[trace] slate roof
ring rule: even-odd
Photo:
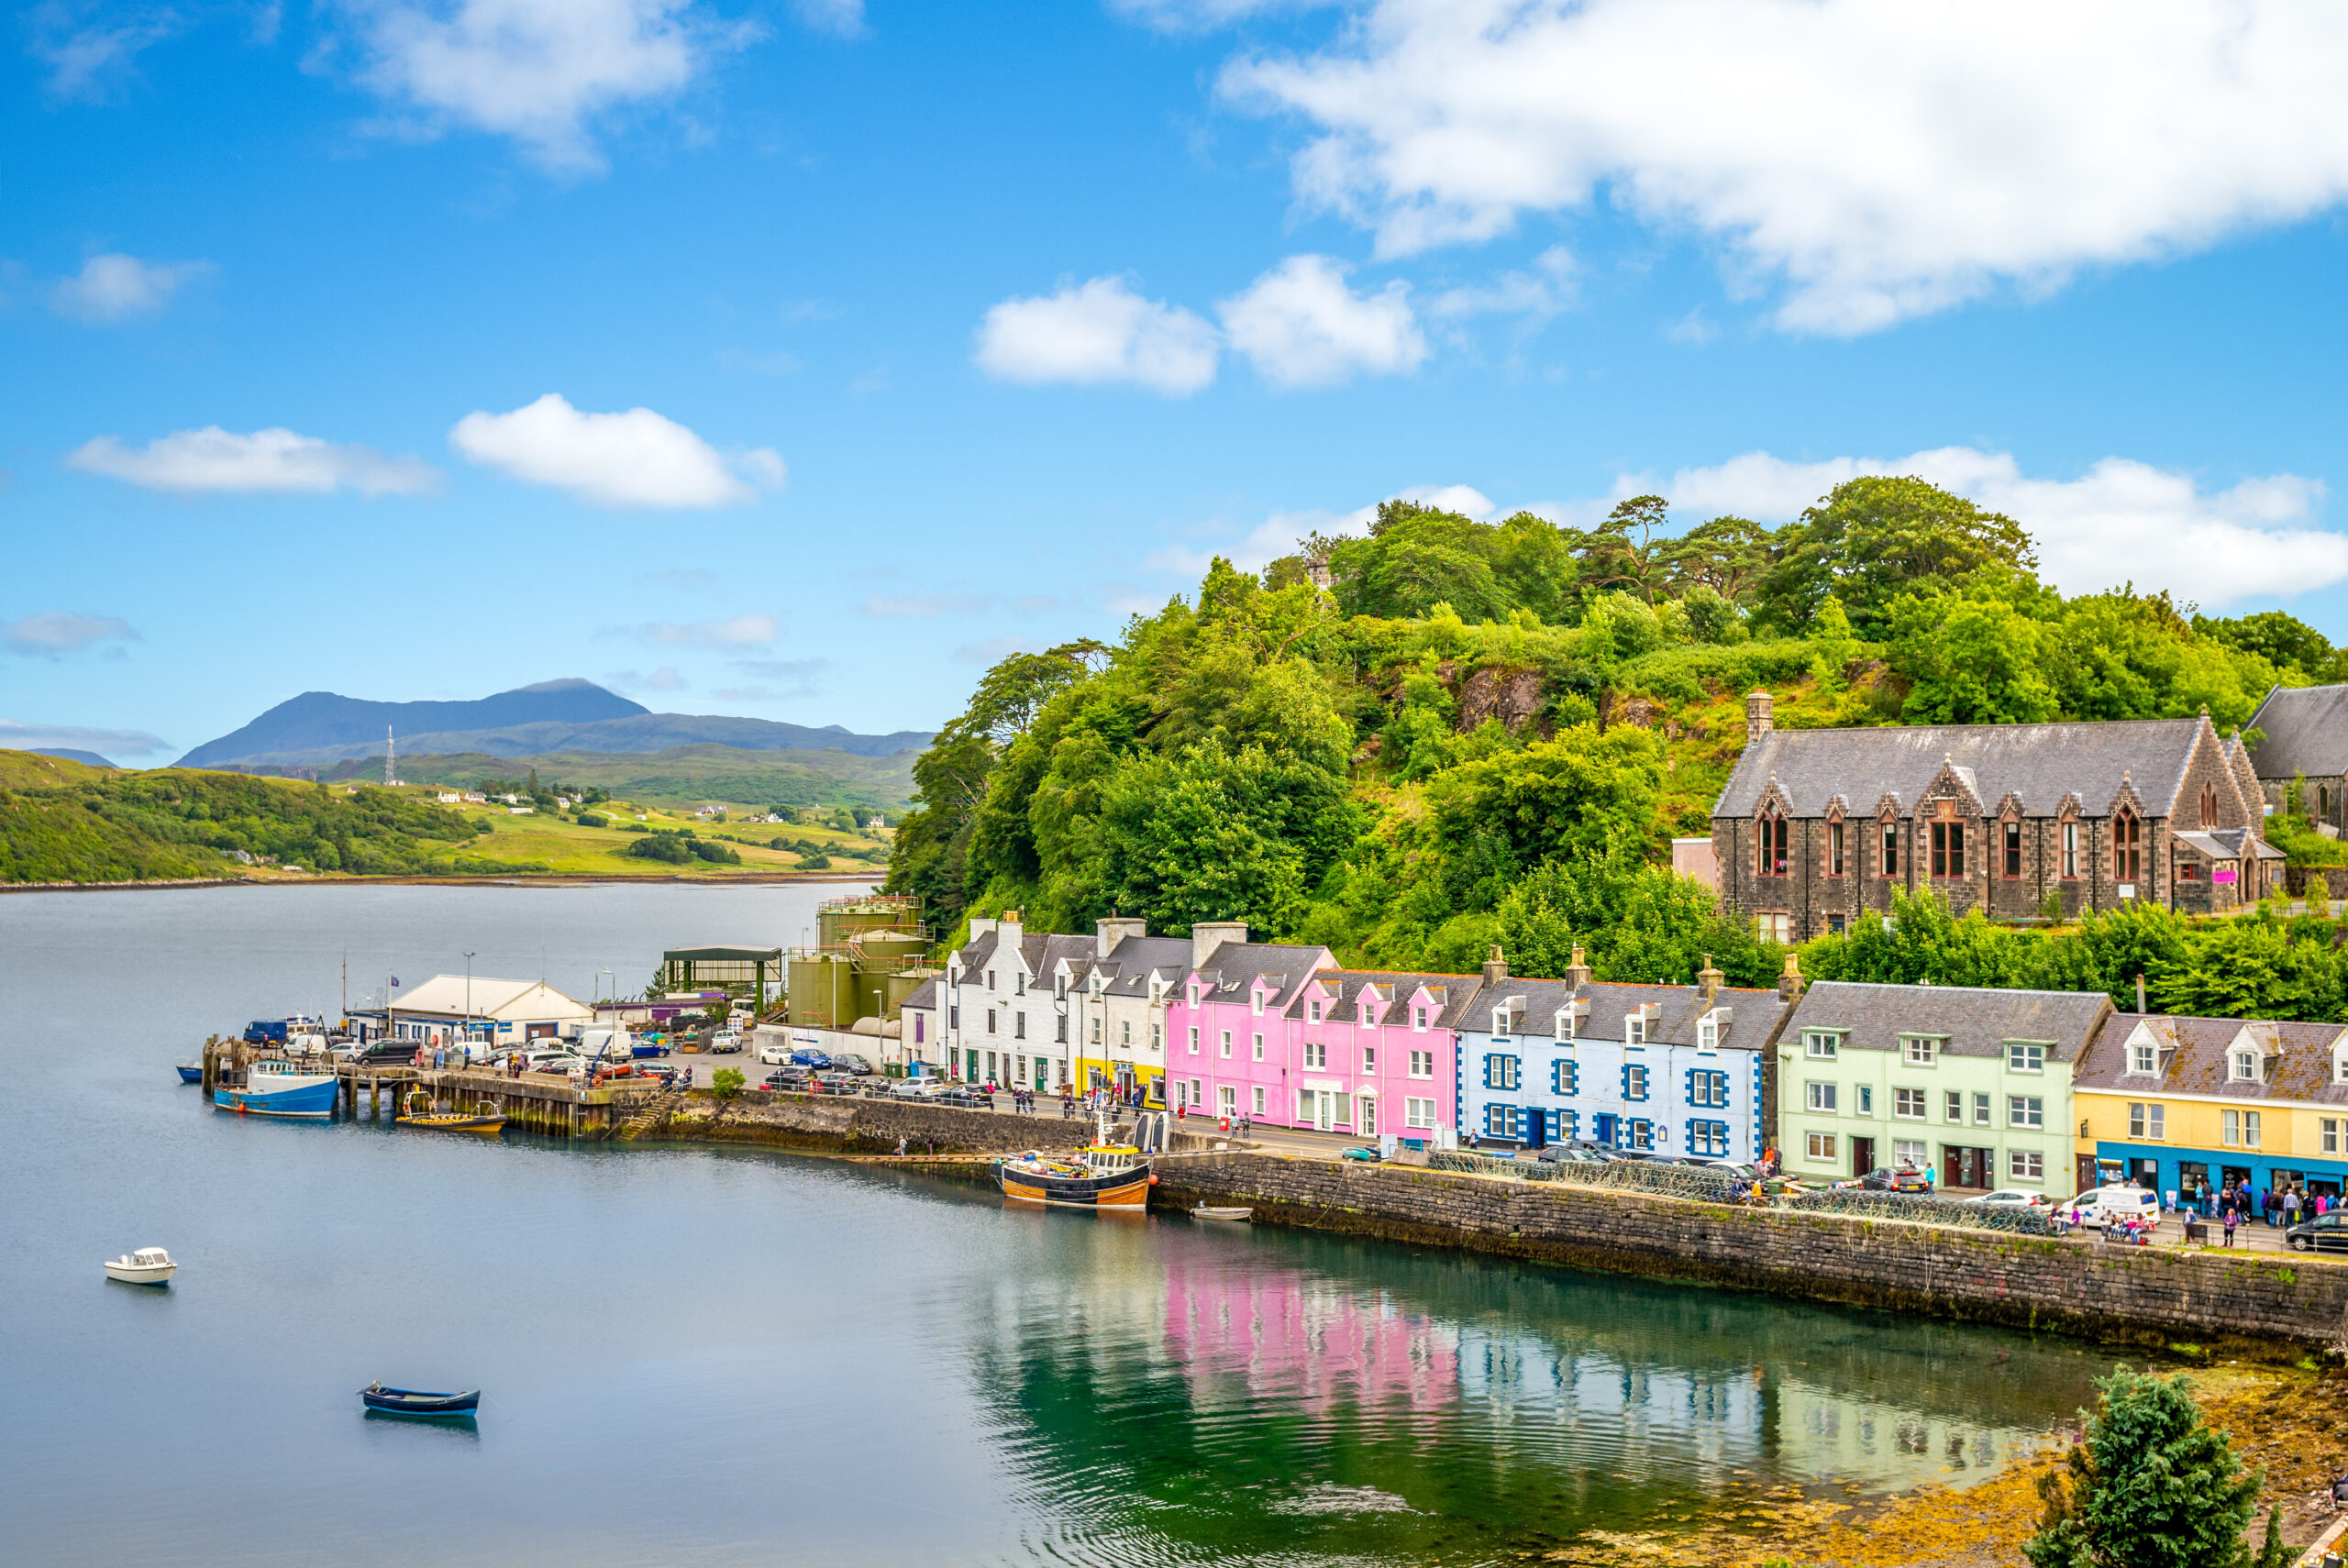
[[[912,1008],[928,1010],[937,1007],[937,992],[943,982],[942,975],[929,977],[909,996],[902,1005],[905,1008]]]
[[[1775,729],[1748,743],[1711,813],[1715,816],[1751,816],[1773,777],[1798,816],[1821,816],[1838,795],[1849,814],[1871,816],[1884,795],[1897,796],[1902,815],[1911,814],[1947,762],[1956,766],[1987,812],[2011,791],[2030,815],[2055,815],[2066,795],[2077,793],[2083,816],[2105,816],[2127,777],[2153,816],[2169,816],[2204,718],[2003,725],[1920,725],[1800,731]]]
[[[1284,1010],[1309,977],[1330,963],[1332,955],[1324,946],[1226,942],[1218,945],[1196,972],[1213,988],[1202,999],[1226,1002],[1244,998],[1258,977],[1272,982],[1274,988],[1269,1006]],[[1183,954],[1187,969],[1188,947]]]
[[[2113,1006],[2105,994],[1822,981],[1812,985],[1796,1006],[1784,1032],[1789,1040],[1809,1028],[1841,1032],[1843,1049],[1897,1051],[1903,1032],[1941,1037],[1944,1055],[1997,1057],[2008,1040],[2049,1042],[2054,1061],[2075,1063]]]
[[[1091,975],[1097,970],[1104,977],[1103,995],[1128,997],[1146,996],[1149,977],[1154,974],[1173,981],[1188,967],[1191,944],[1187,938],[1129,936],[1119,941],[1105,959],[1097,956],[1097,949],[1090,947],[1070,984],[1091,988]]]
[[[2265,844],[2244,828],[2204,831],[2186,831],[2174,834],[2175,839],[2190,846],[2213,861],[2243,858],[2244,839],[2249,841],[2252,859],[2284,859],[2284,853]]]
[[[1509,979],[1481,989],[1458,1026],[1468,1034],[1485,1032],[1493,1009],[1506,1005],[1513,1015],[1510,1033],[1531,1037],[1556,1037],[1556,1013],[1570,1004],[1577,1008],[1576,1037],[1595,1040],[1621,1040],[1625,1032],[1624,1021],[1634,1009],[1654,1005],[1645,1034],[1648,1043],[1695,1046],[1699,1019],[1713,1007],[1728,1007],[1732,1015],[1720,1044],[1735,1049],[1759,1049],[1767,1043],[1780,1018],[1781,1004],[1774,989],[1722,988],[1708,1005],[1698,987],[1593,982],[1578,987],[1564,980]]]
[[[2185,1094],[2254,1101],[2292,1100],[2332,1105],[2348,1104],[2348,1085],[2333,1081],[2332,1046],[2348,1030],[2341,1024],[2174,1017],[2116,1012],[2106,1021],[2075,1067],[2074,1087],[2120,1093]],[[2230,1079],[2229,1048],[2246,1028],[2262,1053],[2264,1082],[2237,1082]],[[2159,1047],[2157,1076],[2130,1074],[2127,1043],[2140,1023],[2148,1025]]]
[[[1436,1013],[1429,1027],[1438,1029],[1461,1028],[1471,1015],[1483,981],[1479,975],[1445,975],[1387,971],[1354,971],[1323,967],[1305,977],[1331,989],[1331,1019],[1340,1022],[1358,1020],[1361,996],[1368,990],[1376,1001],[1374,1011],[1381,1024],[1396,1021],[1385,1010],[1415,995],[1423,987],[1436,1004]],[[1305,986],[1295,987],[1284,1012],[1290,1021],[1301,1021],[1307,1017]]]
[[[2250,721],[2250,727],[2264,732],[2264,737],[2250,750],[2256,775],[2264,780],[2287,780],[2301,774],[2311,778],[2348,774],[2348,684],[2291,689],[2277,688],[2270,691]]]

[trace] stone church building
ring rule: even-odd
[[[2251,757],[2268,804],[2283,809],[2295,784],[2302,791],[2294,812],[2335,838],[2348,826],[2348,684],[2271,690],[2251,720],[2250,728],[2263,736],[2251,744]]]
[[[2221,737],[2209,718],[1997,725],[1927,725],[1796,731],[1775,729],[1769,693],[1748,695],[1745,748],[1711,813],[1712,846],[1720,900],[1773,941],[1794,942],[1844,929],[1862,911],[1888,912],[1894,889],[1933,889],[1959,913],[1979,907],[1995,918],[2036,916],[2052,894],[2066,916],[2145,900],[2192,912],[2221,912],[2252,902],[2283,883],[2283,856],[2261,837],[2265,801],[2259,775],[2238,734]]]

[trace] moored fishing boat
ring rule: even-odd
[[[191,1064],[183,1063],[176,1065],[176,1069],[183,1084],[196,1084],[202,1081],[202,1064]]]
[[[106,1260],[102,1265],[107,1278],[127,1284],[149,1286],[167,1286],[176,1270],[176,1264],[165,1249],[159,1247],[139,1248],[117,1259]]]
[[[259,1061],[249,1066],[245,1087],[236,1088],[224,1085],[215,1088],[216,1109],[275,1117],[326,1119],[333,1113],[338,1083],[335,1074],[305,1071],[280,1061]]]
[[[1054,1206],[1144,1212],[1149,1188],[1155,1182],[1149,1160],[1135,1146],[1110,1143],[1111,1132],[1104,1119],[1093,1143],[1076,1153],[1030,1151],[999,1160],[994,1167],[1001,1191],[1011,1200]]]
[[[395,1414],[427,1416],[470,1415],[476,1410],[480,1397],[480,1391],[443,1392],[418,1391],[386,1387],[377,1381],[359,1392],[368,1409]]]

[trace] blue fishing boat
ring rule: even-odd
[[[471,1414],[477,1409],[480,1391],[443,1392],[416,1391],[387,1387],[377,1382],[359,1392],[368,1409],[395,1414],[438,1416]]]
[[[334,1074],[300,1070],[286,1063],[264,1061],[251,1064],[244,1088],[216,1087],[215,1108],[249,1114],[280,1117],[329,1119],[335,1107],[338,1081]]]
[[[178,1064],[176,1069],[183,1084],[196,1084],[202,1081],[202,1068],[200,1064]]]

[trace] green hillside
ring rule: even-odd
[[[1686,980],[1707,951],[1739,982],[1766,983],[1780,955],[1714,913],[1709,891],[1667,871],[1668,838],[1709,830],[1709,809],[1743,745],[1743,693],[1770,689],[1780,726],[2210,714],[2221,727],[2245,723],[2270,685],[2348,679],[2348,661],[2310,628],[2280,613],[2221,621],[2126,587],[2066,599],[2036,580],[2033,544],[2021,525],[1915,480],[1864,479],[1844,485],[1786,529],[1721,517],[1683,532],[1654,496],[1626,502],[1597,530],[1563,529],[1528,513],[1492,525],[1399,502],[1382,507],[1368,538],[1307,541],[1257,578],[1216,561],[1195,596],[1134,621],[1114,647],[1085,642],[1003,660],[913,768],[919,799],[900,830],[889,887],[923,894],[946,929],[966,913],[1022,908],[1032,929],[1080,929],[1114,910],[1178,933],[1198,920],[1240,918],[1266,936],[1328,943],[1346,960],[1403,969],[1468,970],[1499,941],[1518,974],[1556,975],[1581,942],[1604,978]]]
[[[401,756],[399,774],[407,782],[471,787],[481,778],[522,777],[534,769],[545,780],[602,789],[615,796],[659,803],[725,803],[770,810],[787,807],[836,807],[896,815],[905,808],[912,793],[911,755],[874,757],[832,750],[765,752],[704,743],[647,754],[559,752],[532,756],[503,757],[482,753]],[[345,761],[321,776],[328,782],[381,778],[382,758]]]
[[[294,864],[311,871],[393,874],[531,869],[468,852],[476,832],[464,818],[434,805],[376,789],[328,790],[324,785],[198,770],[107,771],[20,752],[0,751],[0,882],[114,882],[212,877],[238,873],[247,863],[238,853],[264,865]]]

